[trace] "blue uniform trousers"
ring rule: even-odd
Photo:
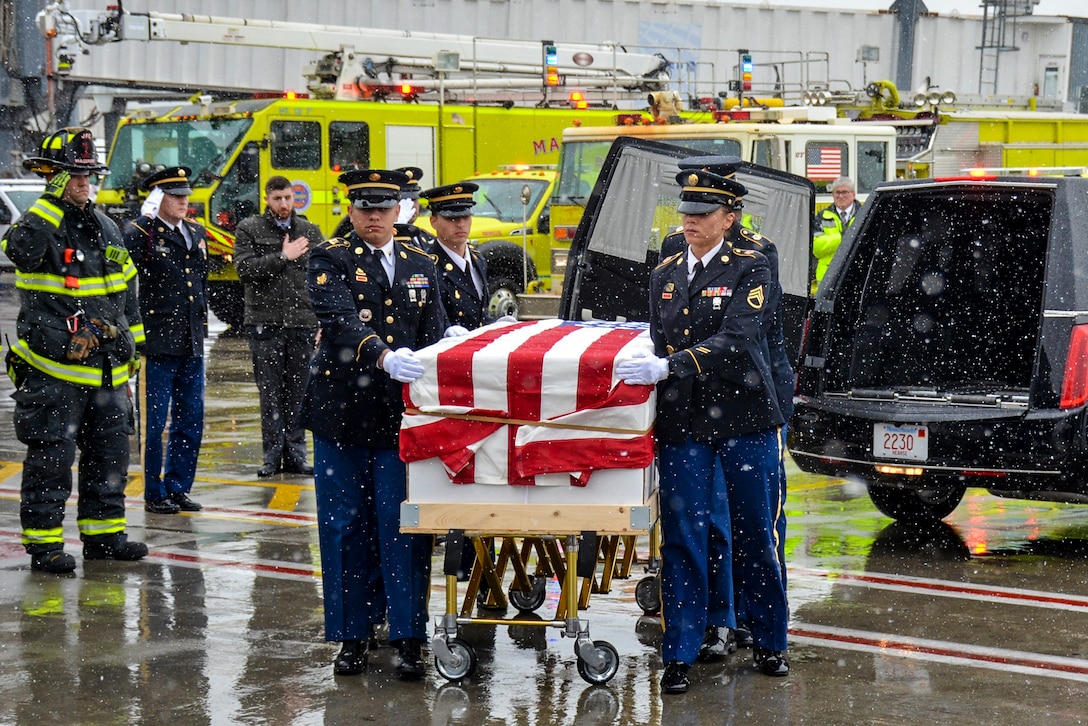
[[[779,501],[778,482],[780,441],[777,428],[708,443],[689,441],[679,445],[661,444],[659,455],[662,536],[662,595],[665,630],[662,645],[663,661],[694,662],[708,622],[710,599],[710,569],[715,567],[715,599],[726,595],[727,610],[732,610],[732,569],[735,560],[756,646],[778,650],[786,649],[788,612],[776,541],[781,508],[770,503]],[[736,557],[720,554],[713,564],[709,561],[711,531],[730,531]],[[719,480],[713,475],[717,458],[724,478]],[[736,625],[730,612],[728,626]]]
[[[314,435],[315,480],[323,585],[326,641],[363,640],[370,636],[370,626],[388,620],[390,642],[406,638],[426,639],[426,603],[432,536],[400,534],[400,503],[406,499],[406,470],[398,451],[345,444]]]
[[[734,627],[734,622],[747,622],[748,618],[742,587],[739,582],[739,568],[731,567],[732,589],[723,588],[721,581],[714,579],[717,573],[715,563],[733,555],[732,535],[729,527],[724,530],[715,529],[711,531],[710,550],[710,602],[708,608],[708,625]],[[783,425],[780,429],[779,441],[780,445],[779,484],[775,487],[771,487],[771,492],[777,489],[779,496],[778,506],[783,512],[787,494],[785,461],[787,426]],[[781,565],[783,588],[787,587],[785,558],[786,516],[779,516],[776,520],[776,547]],[[715,480],[721,480],[724,488],[724,481],[720,466],[715,462]],[[733,613],[730,613],[730,593],[732,593]],[[714,502],[725,502],[720,497]],[[713,521],[721,521],[718,517]]]
[[[144,468],[145,486],[145,500],[158,500],[175,493],[189,493],[194,482],[204,423],[204,399],[205,377],[203,357],[169,356],[148,356],[146,364],[146,420]],[[165,472],[163,468],[163,448],[162,437],[169,412],[170,428],[166,450]]]

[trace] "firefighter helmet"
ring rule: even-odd
[[[92,131],[83,127],[69,127],[58,130],[44,139],[41,146],[41,155],[24,160],[23,168],[43,176],[62,170],[65,170],[74,175],[85,175],[94,174],[105,175],[110,173],[108,167],[98,161]]]

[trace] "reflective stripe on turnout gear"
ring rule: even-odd
[[[22,533],[22,545],[27,546],[57,544],[63,544],[63,528],[60,527],[45,529],[24,529]]]
[[[32,214],[42,219],[55,228],[59,227],[64,216],[64,211],[59,207],[44,199],[40,198],[27,210],[27,214]]]
[[[81,534],[89,537],[93,537],[117,534],[121,533],[125,531],[125,520],[123,517],[115,519],[81,519],[77,520],[77,525]]]
[[[53,378],[74,384],[93,387],[101,387],[103,383],[103,371],[101,367],[93,367],[89,365],[77,365],[61,363],[37,354],[32,351],[24,340],[20,339],[10,346],[15,353],[29,364],[43,373]],[[112,386],[116,388],[124,384],[129,379],[129,366],[127,361],[113,367],[110,375]]]
[[[75,288],[65,286],[66,276],[39,272],[23,272],[16,269],[16,285],[18,289],[62,295],[70,297],[89,297],[102,296],[124,292],[128,287],[128,282],[137,275],[136,269],[131,261],[126,261],[123,271],[100,276],[78,277],[79,286]]]

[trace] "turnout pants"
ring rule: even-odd
[[[63,382],[31,368],[25,382],[15,393],[14,429],[19,440],[28,447],[23,472],[20,511],[23,543],[29,555],[64,548],[62,525],[66,502],[72,491],[72,466],[79,448],[77,523],[81,539],[110,538],[125,531],[124,492],[129,461],[129,436],[132,431],[132,407],[126,389],[94,388]]]

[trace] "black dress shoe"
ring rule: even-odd
[[[737,644],[731,629],[727,627],[708,626],[698,653],[697,660],[701,662],[715,662],[723,660],[730,654],[737,650]]]
[[[258,469],[257,476],[262,479],[271,477],[280,472],[277,466],[273,464],[264,464]]]
[[[202,505],[192,500],[186,493],[178,492],[169,495],[171,500],[181,511],[190,512],[202,511]]]
[[[293,474],[308,476],[312,476],[314,473],[314,469],[311,465],[304,464],[286,464],[283,468],[283,472]]]
[[[109,559],[127,561],[133,561],[141,559],[147,555],[149,551],[145,544],[128,540],[126,535],[122,534],[111,537],[88,539],[83,543],[83,556],[85,560],[102,560]]]
[[[661,685],[665,694],[679,694],[686,693],[690,685],[688,675],[690,667],[685,663],[678,661],[672,661],[667,663],[661,680]]]
[[[751,648],[754,644],[754,640],[749,626],[743,621],[738,621],[737,627],[735,631],[735,637],[738,648]]]
[[[411,638],[407,638],[397,641],[396,646],[398,650],[399,659],[395,670],[401,678],[407,680],[413,680],[422,678],[425,672],[421,654],[421,641]]]
[[[334,662],[334,674],[339,675],[357,675],[362,673],[366,670],[368,657],[368,641],[350,640],[343,642],[341,650]]]
[[[76,566],[75,558],[62,550],[53,550],[42,552],[32,555],[31,568],[35,570],[56,574],[60,574],[69,573],[75,570]]]
[[[753,665],[756,670],[766,675],[780,677],[788,675],[789,671],[789,666],[783,651],[773,651],[768,649],[756,647],[753,652]]]
[[[149,500],[145,500],[145,511],[157,514],[177,514],[180,510],[179,506],[169,498],[161,498],[163,499]]]

